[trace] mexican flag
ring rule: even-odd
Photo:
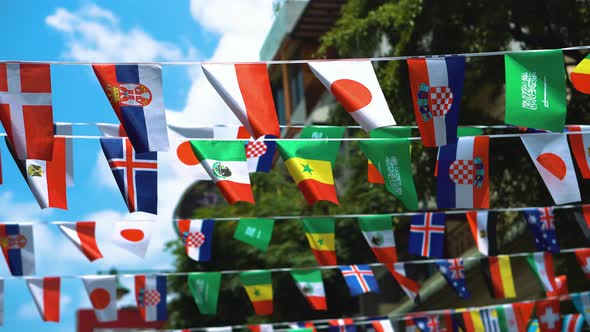
[[[257,315],[271,315],[273,312],[273,294],[271,276],[271,271],[261,270],[259,271],[254,271],[242,272],[239,276],[244,287]]]
[[[311,307],[315,310],[327,310],[326,300],[324,286],[320,270],[292,270],[291,274],[301,292],[305,296]]]
[[[373,251],[379,262],[387,264],[388,263],[395,263],[397,260],[397,255],[394,234],[390,215],[376,215],[372,216],[366,216],[358,218],[359,226],[367,242]]]

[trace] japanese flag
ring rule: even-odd
[[[95,312],[98,321],[104,322],[117,320],[116,291],[116,276],[84,276],[81,277]]]
[[[536,167],[544,181],[552,197],[556,204],[562,204],[580,201],[581,197],[576,176],[567,142],[566,135],[549,133],[545,134],[534,134],[522,135],[521,139]]]
[[[148,248],[154,223],[153,221],[120,221],[115,223],[112,240],[114,244],[130,252],[139,257],[143,258]]]

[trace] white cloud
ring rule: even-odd
[[[16,222],[31,222],[39,220],[40,217],[48,215],[52,213],[51,209],[41,210],[38,205],[31,196],[31,200],[25,202],[17,201],[15,200],[14,193],[10,191],[7,191],[0,193],[0,220],[8,220]]]

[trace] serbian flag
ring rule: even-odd
[[[27,278],[26,281],[27,285],[43,321],[60,322],[60,277],[46,277],[44,278]]]
[[[454,56],[450,57],[407,59],[410,83],[415,115],[424,146],[429,147],[441,146],[457,142],[458,113],[462,94],[465,66],[465,57]]]
[[[211,257],[214,225],[215,221],[212,219],[195,219],[191,220],[187,219],[178,220],[178,229],[184,243],[187,255],[192,259],[196,261],[209,261]]]
[[[584,132],[586,133],[575,134],[571,134],[567,135],[569,142],[573,155],[581,174],[584,179],[590,179],[590,126],[570,126],[572,125],[566,127],[569,132]]]
[[[95,227],[96,223],[93,221],[82,221],[78,222],[61,222],[56,224],[63,233],[86,257],[91,262],[103,257],[97,245],[95,234]]]
[[[485,136],[478,136],[476,137],[463,137],[458,139],[457,144],[450,144],[439,148],[437,186],[437,203],[439,208],[489,208],[489,137]]]
[[[267,67],[266,63],[254,63],[252,64],[203,64],[202,69],[205,75],[208,80],[235,115],[253,137],[257,139],[262,136],[267,135],[272,135],[276,137],[280,137],[280,130],[269,78]]]
[[[140,65],[136,64],[130,65],[96,64],[92,67],[119,120],[127,134],[135,150],[140,153],[154,151],[167,151],[169,146],[167,128],[162,89],[162,74],[160,65]]]
[[[27,159],[52,160],[54,133],[52,107],[51,77],[49,64],[34,64],[2,63],[0,67],[0,120],[7,134],[8,139],[16,152],[16,159],[23,160]]]
[[[137,306],[144,321],[163,321],[167,320],[167,313],[166,296],[167,292],[166,287],[166,276],[155,276],[135,275],[135,295]]]
[[[35,274],[35,259],[34,248],[33,229],[31,224],[0,224],[0,246],[10,271],[12,275],[17,276],[30,275]]]
[[[590,248],[583,248],[585,249],[580,249],[575,251],[575,255],[577,260],[586,276],[587,279],[590,279]]]

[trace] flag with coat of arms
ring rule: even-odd
[[[182,219],[177,221],[178,229],[185,247],[186,251],[188,257],[196,261],[209,261],[211,257],[214,225],[215,221],[212,219]]]

